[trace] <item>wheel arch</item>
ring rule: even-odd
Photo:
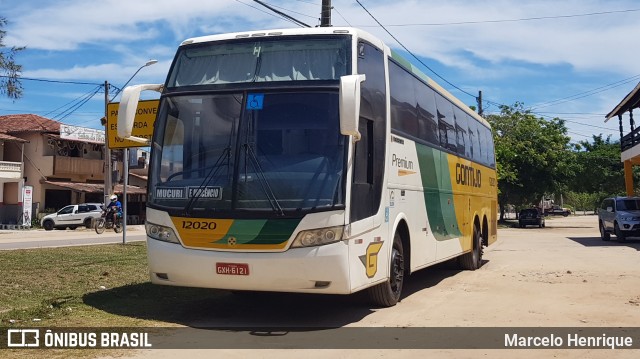
[[[411,248],[410,233],[408,225],[405,217],[400,217],[397,221],[391,234],[391,238],[395,237],[395,233],[399,233],[401,237],[404,255],[404,265],[406,273],[411,273]]]

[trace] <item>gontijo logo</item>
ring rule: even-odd
[[[474,167],[456,163],[455,170],[456,180],[456,184],[463,185],[480,188],[481,186],[481,169],[475,169]]]

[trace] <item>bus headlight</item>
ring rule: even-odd
[[[291,248],[318,246],[336,242],[342,240],[343,230],[344,226],[337,226],[335,227],[330,227],[318,229],[311,230],[307,230],[299,232],[294,241]]]
[[[145,225],[147,236],[154,239],[167,242],[179,244],[180,243],[177,237],[172,228],[151,223],[147,222]]]

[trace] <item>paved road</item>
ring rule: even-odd
[[[239,297],[233,294],[221,295],[203,303],[207,309],[206,313],[197,308],[174,308],[180,313],[170,325],[195,329],[211,326],[239,325],[247,327],[286,326],[438,328],[443,327],[475,327],[479,330],[488,330],[492,327],[565,327],[578,329],[582,327],[637,327],[640,322],[640,238],[621,243],[614,239],[606,243],[600,239],[597,224],[597,216],[550,217],[545,228],[518,228],[500,229],[497,243],[486,249],[482,269],[475,271],[458,271],[444,264],[419,271],[408,278],[401,303],[394,307],[381,309],[372,308],[353,297],[279,294],[272,296]],[[215,350],[152,350],[126,352],[125,356],[140,359],[166,359],[188,355],[192,359],[217,357],[234,358],[253,357],[287,359],[299,358],[316,359],[331,357],[360,359],[433,357],[440,358],[568,358],[572,359],[613,358],[638,358],[638,350],[584,350],[570,349],[520,350],[499,349],[491,350],[347,350],[332,348],[332,343],[327,341],[325,350],[283,349],[261,350],[237,349]],[[198,348],[196,336],[180,340],[188,347]],[[259,340],[247,333],[239,339],[250,341]],[[212,336],[207,340],[214,340],[216,335],[200,329],[199,334]]]
[[[115,233],[111,230],[107,230],[102,234],[98,234],[93,230],[88,230],[81,227],[74,230],[58,230],[46,231],[42,229],[24,230],[0,230],[0,250],[7,250],[37,248],[56,247],[86,245],[117,243],[123,243],[123,235]],[[144,225],[129,225],[127,228],[127,234],[126,241],[129,242],[146,240]]]

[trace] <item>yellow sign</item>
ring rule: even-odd
[[[147,100],[143,101],[139,101],[131,135],[133,136],[145,138],[150,140],[153,133],[153,129],[159,105],[159,100]],[[121,139],[117,137],[117,119],[119,103],[109,103],[107,109],[108,109],[107,124],[107,135],[109,148],[144,147],[140,142]]]

